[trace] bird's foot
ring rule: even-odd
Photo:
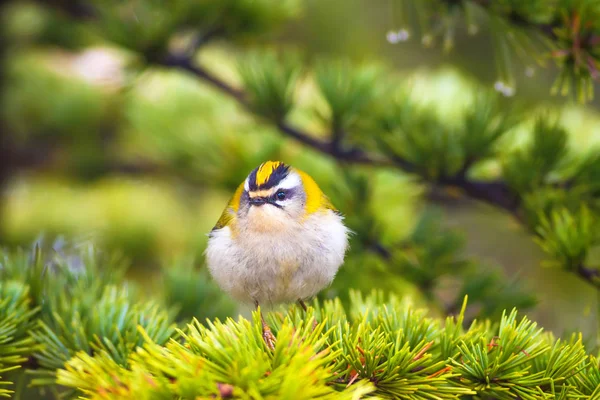
[[[313,319],[312,326],[313,331],[315,330],[318,324],[318,321],[315,319]]]
[[[268,326],[264,325],[263,326],[263,334],[262,332],[263,339],[269,349],[274,350],[275,348],[276,339],[275,337]]]
[[[265,320],[261,309],[260,313],[260,317],[262,326],[262,333],[263,339],[269,349],[273,350],[275,349],[275,345],[276,339],[272,332],[271,331]],[[259,309],[259,305],[258,301],[255,300],[255,306],[258,310]]]
[[[308,313],[308,308],[305,303],[302,299],[298,299],[298,304],[301,306],[305,313]],[[313,331],[314,331],[318,324],[318,322],[316,319],[316,317],[313,317],[312,327]]]

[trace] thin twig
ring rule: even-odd
[[[243,92],[233,87],[222,80],[215,76],[205,69],[194,65],[188,55],[184,54],[169,54],[165,59],[160,61],[161,64],[168,67],[174,67],[182,69],[192,73],[207,82],[234,98],[241,104],[247,108],[248,104],[245,99]]]

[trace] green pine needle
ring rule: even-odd
[[[463,326],[466,298],[457,319],[449,318],[444,325],[404,302],[376,291],[365,297],[354,291],[348,311],[336,300],[313,304],[304,318],[295,307],[268,314],[267,319],[277,338],[275,350],[268,349],[263,341],[259,312],[253,312],[253,320],[208,321],[206,326],[195,320],[180,332],[181,340],[172,340],[163,346],[157,343],[140,327],[145,343],[131,354],[126,369],[116,363],[110,354],[101,350],[94,356],[79,352],[57,374],[59,384],[79,389],[86,399],[148,398],[192,398],[212,396],[261,399],[274,398],[332,398],[457,399],[472,395],[501,399],[530,399],[579,398],[597,390],[592,386],[600,377],[590,366],[598,362],[585,354],[580,338],[569,341],[555,340],[527,318],[518,319],[516,310],[504,314],[497,325],[475,323],[467,328]],[[319,322],[313,327],[312,320],[316,316]]]

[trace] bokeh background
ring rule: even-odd
[[[161,291],[183,303],[194,303],[194,294],[168,288],[178,283],[190,283],[186,276],[202,270],[202,257],[208,234],[234,190],[250,170],[267,159],[280,159],[310,173],[349,219],[369,210],[386,242],[400,242],[409,237],[427,214],[425,236],[450,235],[457,253],[452,257],[474,263],[481,271],[498,270],[510,287],[537,301],[522,301],[532,319],[559,335],[582,330],[587,338],[594,337],[599,325],[597,291],[571,273],[543,266],[544,255],[527,231],[510,216],[492,207],[445,193],[434,194],[408,174],[384,170],[365,169],[369,184],[363,196],[339,183],[349,168],[281,134],[272,126],[250,115],[230,98],[187,72],[171,68],[142,65],[136,54],[86,28],[85,23],[56,11],[69,2],[11,1],[2,5],[2,25],[4,29],[2,103],[2,138],[7,146],[1,156],[0,244],[8,247],[29,246],[37,240],[92,240],[130,259],[129,278],[141,282],[150,296]],[[417,99],[435,108],[450,123],[471,106],[475,93],[493,87],[498,78],[493,45],[484,24],[476,36],[467,35],[466,28],[457,30],[454,51],[445,54],[439,47],[425,48],[417,39],[394,44],[385,39],[389,29],[399,29],[388,1],[300,1],[298,17],[281,25],[268,39],[269,43],[297,48],[310,57],[327,56],[347,57],[358,62],[377,61],[396,71],[401,80],[414,85]],[[584,106],[548,94],[557,71],[515,62],[516,91],[506,104],[534,108],[549,107],[569,133],[570,150],[582,153],[600,143],[600,119],[598,99]],[[427,304],[431,299],[389,264],[356,243],[338,280],[323,296],[342,295],[348,288],[389,290]],[[239,84],[235,69],[236,57],[249,43],[216,40],[201,51],[200,60],[219,76]],[[246,312],[222,297],[204,273],[187,289],[204,293],[201,306],[192,305],[188,315],[223,316]],[[323,107],[323,101],[309,89],[299,94],[305,109],[294,112],[290,119],[319,131],[319,121],[313,109]],[[505,144],[507,152],[525,142],[529,131],[518,126]],[[456,286],[451,282],[441,283],[436,297],[451,297]],[[513,307],[508,299],[501,307]]]

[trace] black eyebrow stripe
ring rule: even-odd
[[[251,172],[248,178],[249,190],[252,191],[258,190],[258,188],[256,184],[256,177],[259,167],[257,167]]]

